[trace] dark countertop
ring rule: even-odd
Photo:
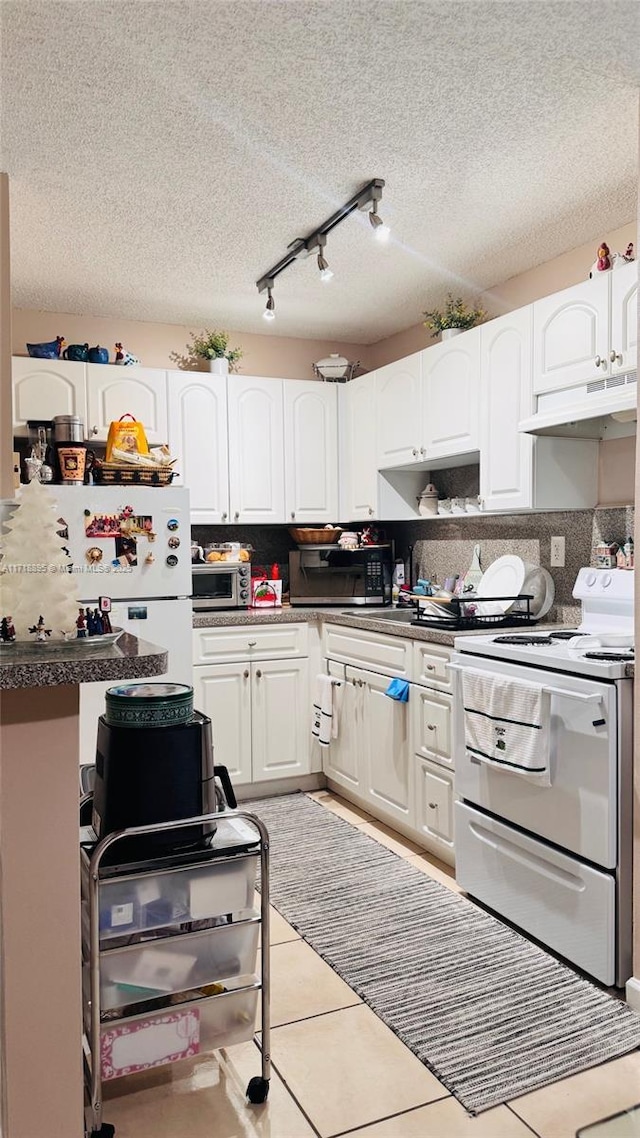
[[[346,613],[343,607],[322,607],[284,606],[280,608],[266,610],[234,610],[194,613],[193,628],[201,628],[299,622],[326,622],[363,630],[411,639],[441,644],[452,647],[456,638],[462,635],[482,635],[492,631],[490,627],[468,632],[437,630],[415,626],[408,622],[394,620],[382,615],[376,616],[374,610],[363,611],[364,607],[354,607],[352,612]],[[558,623],[536,625],[537,632],[550,628],[557,629],[564,626]],[[393,610],[385,609],[385,613]]]
[[[15,689],[143,678],[165,674],[168,664],[167,650],[124,632],[114,645],[90,648],[83,644],[59,642],[39,644],[16,643],[0,648],[0,689]]]

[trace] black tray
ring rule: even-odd
[[[536,619],[531,612],[532,594],[520,594],[516,596],[504,596],[481,598],[475,597],[454,597],[448,603],[451,611],[449,615],[438,616],[424,613],[418,608],[415,619],[411,621],[411,625],[417,627],[426,627],[444,631],[462,631],[487,629],[491,630],[505,627],[528,626],[534,624]],[[487,615],[479,614],[475,611],[475,605],[492,601],[508,601],[520,606],[504,613]]]

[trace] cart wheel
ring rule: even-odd
[[[89,1138],[114,1138],[115,1132],[115,1127],[111,1124],[107,1123],[103,1123],[100,1130],[92,1130]]]
[[[269,1081],[259,1076],[257,1076],[250,1079],[247,1089],[246,1094],[249,1100],[253,1104],[260,1104],[265,1102],[268,1096],[269,1090]]]

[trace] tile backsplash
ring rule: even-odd
[[[470,566],[475,544],[480,544],[481,565],[484,570],[497,558],[506,554],[515,554],[532,563],[546,567],[554,579],[556,595],[553,616],[570,621],[577,619],[578,610],[571,593],[579,568],[593,563],[594,546],[605,540],[622,542],[634,532],[634,507],[609,509],[560,511],[487,517],[473,516],[391,524],[388,528],[396,543],[396,554],[408,562],[412,545],[413,580],[422,577],[436,580],[441,584],[447,576],[457,573],[463,574]],[[565,536],[565,566],[561,568],[550,566],[551,536]]]

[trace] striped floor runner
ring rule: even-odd
[[[271,838],[271,900],[280,913],[423,1062],[471,1114],[476,1113],[640,1047],[640,1016],[462,897],[457,895],[302,793],[241,804],[243,809],[254,810],[268,826]]]

